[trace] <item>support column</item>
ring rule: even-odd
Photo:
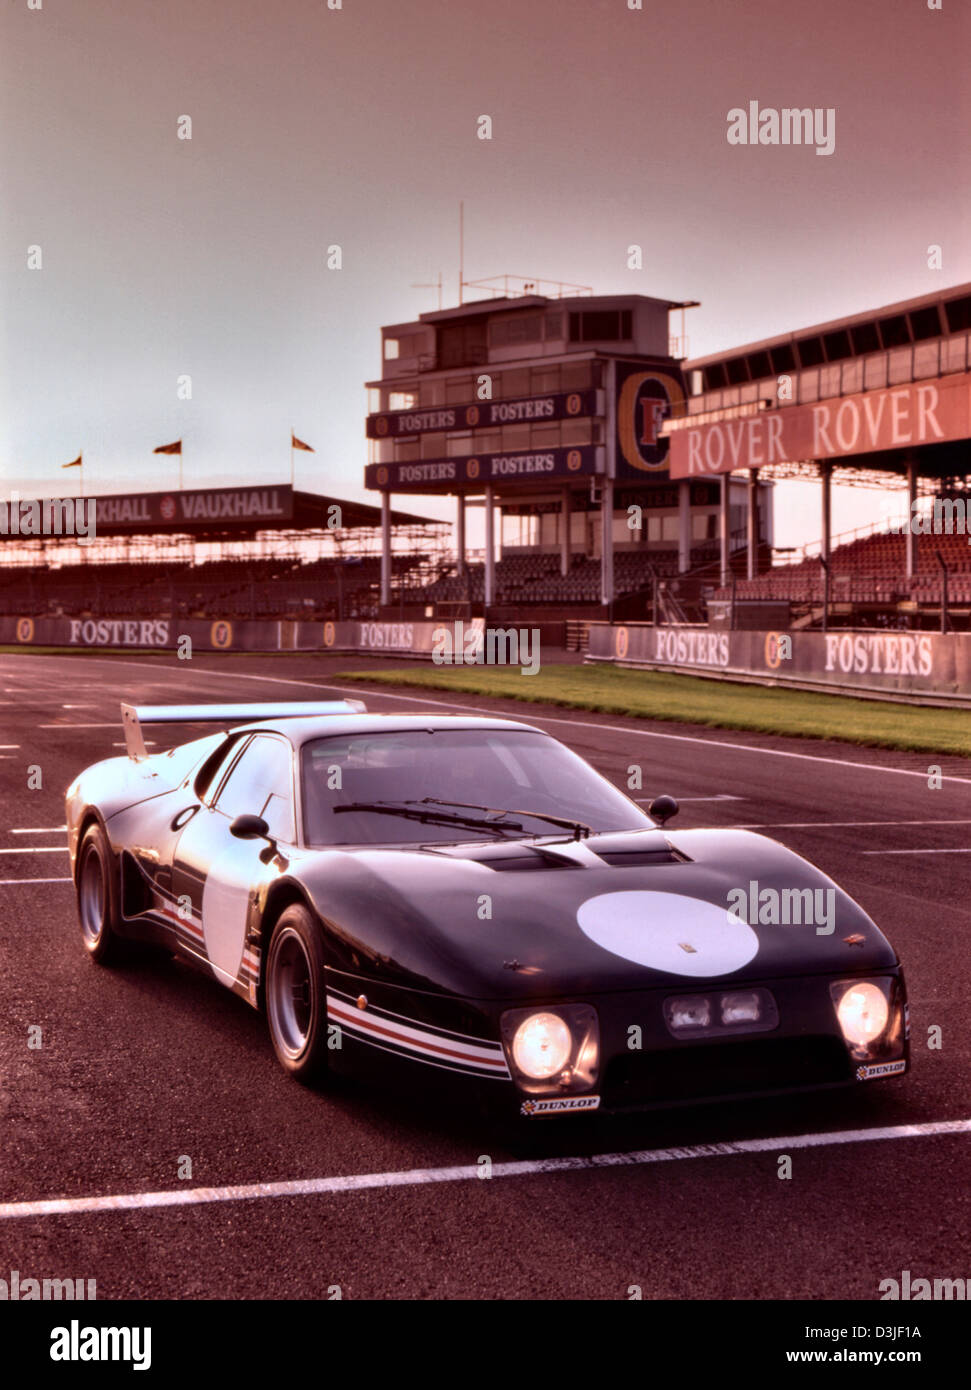
[[[390,606],[391,596],[391,499],[389,490],[383,490],[381,496],[381,577],[380,581],[381,601],[382,606]]]
[[[720,481],[721,485],[719,520],[720,562],[720,582],[723,587],[729,583],[730,567],[729,556],[730,534],[730,473],[722,473]]]
[[[605,478],[602,485],[601,496],[601,601],[605,606],[612,602],[614,585],[613,544],[613,482]]]
[[[571,489],[564,485],[561,496],[561,576],[567,576],[570,568],[571,546],[571,537],[570,532],[572,516],[571,507]]]
[[[466,520],[465,495],[461,493],[457,495],[456,528],[457,570],[458,575],[464,577],[466,573]]]
[[[748,469],[747,491],[747,578],[751,580],[757,577],[758,527],[758,469]]]
[[[484,600],[487,607],[492,605],[494,598],[495,570],[494,499],[493,487],[488,484],[485,488],[485,559],[484,582]]]
[[[678,573],[684,573],[691,569],[691,505],[690,480],[682,479],[678,486],[678,504],[679,508],[678,517],[679,526]]]
[[[917,557],[916,553],[917,545],[917,538],[914,532],[912,523],[915,512],[915,504],[917,497],[917,459],[911,456],[907,462],[908,523],[905,533],[905,574],[908,579],[913,578],[916,571]]]
[[[820,463],[821,501],[821,554],[824,561],[828,563],[830,559],[832,523],[831,510],[831,478],[832,466],[829,462]]]

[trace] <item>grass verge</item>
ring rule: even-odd
[[[716,681],[684,675],[599,666],[550,666],[531,676],[522,676],[516,668],[396,668],[388,670],[341,671],[338,677],[359,682],[458,692],[719,728],[807,738],[838,740],[858,745],[971,757],[971,715],[968,711],[909,706],[889,702],[772,687]]]

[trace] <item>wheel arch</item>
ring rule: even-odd
[[[88,831],[93,826],[97,826],[104,835],[113,869],[117,867],[114,853],[103,816],[99,810],[93,805],[87,805],[78,823],[77,842],[77,852],[74,857],[74,863],[72,867],[72,876],[76,885],[81,856],[80,852],[81,846]]]
[[[293,879],[286,879],[273,884],[269,891],[260,924],[260,974],[258,988],[258,1007],[265,1012],[265,972],[269,946],[276,926],[286,909],[295,904],[303,905],[319,923],[320,917],[306,888]]]

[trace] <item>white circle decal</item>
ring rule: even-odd
[[[716,977],[736,971],[753,959],[760,945],[756,932],[726,907],[680,894],[654,891],[621,891],[599,895],[584,902],[576,914],[581,929],[588,938],[611,953],[651,969],[685,977]]]

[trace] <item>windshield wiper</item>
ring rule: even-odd
[[[587,837],[592,833],[591,827],[577,820],[572,820],[545,813],[522,809],[501,810],[497,808],[430,797],[427,797],[416,803],[402,803],[421,805],[432,804],[458,806],[464,809],[478,810],[491,813],[493,817],[521,816],[544,821],[572,831],[574,840]],[[488,824],[498,824],[496,820],[489,820]],[[516,828],[522,829],[522,825]]]
[[[417,809],[427,803],[464,806],[464,803],[436,802],[432,797],[421,801],[387,802],[380,801],[343,804],[332,808],[334,814],[361,811],[395,815],[415,819],[427,824],[457,825],[469,828],[480,828],[502,831],[510,830],[521,831],[524,827],[517,822],[449,815],[443,812]],[[470,809],[490,810],[486,807],[474,807]]]

